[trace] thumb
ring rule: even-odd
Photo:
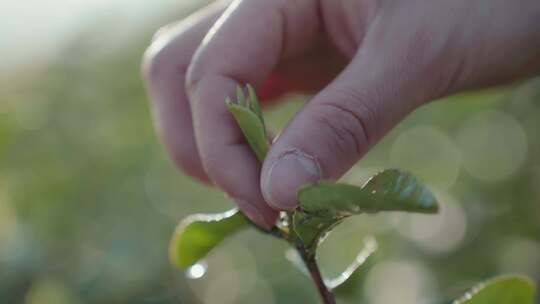
[[[358,161],[369,149],[374,144],[406,115],[428,98],[427,94],[416,87],[423,87],[426,83],[414,76],[421,74],[408,67],[407,63],[391,62],[383,60],[372,60],[377,57],[359,53],[339,76],[304,107],[287,126],[272,147],[263,165],[261,179],[261,189],[266,202],[276,210],[291,210],[297,206],[296,193],[299,187],[307,183],[323,179],[336,179],[340,177]]]

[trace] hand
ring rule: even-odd
[[[153,108],[157,130],[176,164],[187,173],[201,180],[215,184],[236,200],[240,208],[254,221],[266,227],[274,224],[277,211],[296,207],[296,190],[301,184],[322,179],[338,179],[374,144],[411,111],[430,100],[461,90],[509,82],[540,71],[540,2],[536,0],[278,0],[244,0],[231,3],[221,2],[204,9],[179,24],[161,30],[145,54],[144,73]],[[265,102],[290,91],[319,91],[288,125],[273,145],[261,169],[234,120],[227,110],[224,101],[227,96],[233,96],[237,85],[253,83]]]

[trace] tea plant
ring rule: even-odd
[[[235,209],[219,214],[202,214],[192,215],[181,221],[176,230],[170,245],[170,258],[173,264],[182,269],[192,266],[204,257],[223,240],[238,231],[250,227],[288,242],[298,253],[298,259],[291,259],[292,263],[302,271],[310,276],[317,288],[323,304],[335,303],[334,292],[348,280],[376,249],[377,245],[374,239],[366,239],[364,248],[349,267],[338,277],[331,279],[322,278],[317,261],[317,248],[331,230],[347,218],[354,215],[392,211],[432,214],[438,212],[438,203],[434,195],[413,174],[397,169],[387,169],[373,176],[362,187],[340,183],[320,182],[305,185],[298,190],[297,198],[300,206],[293,212],[281,212],[278,220],[270,230],[263,229],[252,222],[239,211]],[[453,304],[534,304],[535,288],[533,282],[520,276],[504,276],[489,281],[474,288],[460,299],[456,300]],[[242,89],[237,87],[237,97],[235,103],[228,97],[226,103],[229,110],[234,117],[258,160],[262,162],[265,158],[270,146],[263,116],[254,89],[247,85],[247,98]]]

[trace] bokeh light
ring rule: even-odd
[[[426,183],[438,189],[443,190],[447,189],[453,185],[456,181],[460,172],[461,164],[460,152],[450,137],[443,132],[434,128],[427,126],[416,126],[401,133],[392,145],[390,152],[390,162],[391,166],[408,170],[419,176]]]
[[[465,239],[468,224],[465,212],[458,202],[447,195],[438,194],[438,198],[441,203],[439,213],[435,215],[419,215],[395,214],[393,218],[393,222],[398,232],[405,237],[413,241],[425,250],[435,253],[446,253],[455,251],[459,249]]]
[[[480,113],[470,118],[462,124],[458,132],[457,141],[460,148],[463,154],[463,164],[466,171],[474,177],[484,181],[498,181],[506,178],[515,172],[525,161],[527,154],[527,137],[520,123],[510,115],[499,111],[488,110]]]
[[[206,273],[207,269],[207,265],[205,262],[201,261],[193,265],[186,270],[186,276],[190,279],[199,279],[203,277]]]
[[[365,285],[366,295],[370,304],[386,304],[390,303],[411,304],[425,304],[432,303],[432,292],[437,285],[435,280],[427,268],[418,262],[412,261],[388,261],[375,265],[369,272]]]

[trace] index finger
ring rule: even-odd
[[[196,140],[202,163],[211,180],[237,201],[241,209],[250,209],[257,212],[270,227],[275,221],[276,213],[264,201],[259,189],[260,166],[231,115],[227,110],[224,100],[229,96],[233,96],[237,85],[248,83],[256,85],[261,83],[283,57],[297,53],[308,47],[313,41],[319,30],[316,1],[281,1],[253,0],[251,1],[235,1],[226,11],[210,31],[197,51],[188,70],[186,86],[192,107]]]

